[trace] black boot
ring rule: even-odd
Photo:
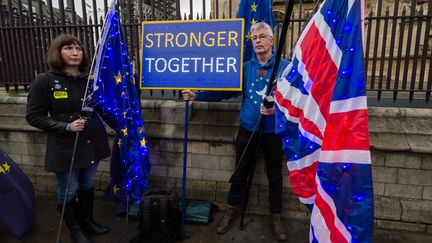
[[[81,227],[80,220],[80,213],[76,199],[77,198],[73,198],[72,200],[66,203],[63,218],[70,231],[71,238],[74,243],[93,243],[93,240],[88,236],[85,233]],[[58,206],[59,211],[61,212],[62,206],[64,205],[60,204]]]
[[[87,190],[80,190],[77,192],[78,198],[78,202],[80,206],[82,219],[82,226],[84,230],[92,234],[99,235],[107,234],[110,230],[108,227],[97,223],[93,220],[93,206],[94,192],[94,188]]]

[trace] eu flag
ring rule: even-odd
[[[284,145],[292,190],[299,197],[300,201],[313,207],[311,214],[310,242],[373,242],[373,185],[371,171],[371,161],[368,128],[368,114],[366,94],[362,38],[363,0],[325,0],[304,29],[294,50],[292,61],[283,72],[283,78],[278,80],[275,98],[278,110],[277,114],[278,120],[277,128],[284,139]]]
[[[257,22],[265,22],[274,28],[275,22],[274,17],[272,11],[272,0],[241,0],[237,14],[237,18],[244,18],[245,24],[245,32],[244,30],[245,35],[244,42],[245,40],[244,47],[244,62],[249,61],[253,55],[252,38],[250,31],[250,27]]]
[[[0,219],[3,223],[17,238],[21,238],[32,226],[34,222],[34,189],[32,183],[25,174],[5,152],[0,149]]]
[[[111,175],[113,179],[109,189],[116,195],[122,191],[127,194],[133,203],[131,203],[132,209],[136,209],[142,194],[147,188],[147,179],[150,168],[148,152],[148,145],[144,126],[144,122],[141,113],[139,97],[135,85],[132,68],[129,59],[124,37],[121,26],[119,14],[119,7],[114,1],[110,7],[104,26],[101,39],[98,47],[96,59],[94,66],[94,80],[92,85],[90,85],[90,93],[85,103],[90,107],[97,106],[102,108],[103,112],[110,113],[116,116],[118,120],[118,126],[116,144],[114,144],[114,152],[118,149],[119,154],[118,159],[112,159],[110,163],[119,163],[111,166]],[[113,158],[117,157],[114,153]]]

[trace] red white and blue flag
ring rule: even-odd
[[[362,38],[363,14],[364,0],[325,0],[302,33],[293,53],[292,61],[278,80],[275,98],[278,110],[277,115],[278,119],[277,130],[284,139],[284,148],[288,161],[289,176],[293,191],[311,210],[311,219],[310,242],[372,242],[373,232],[373,192],[368,130],[368,118],[366,97]]]

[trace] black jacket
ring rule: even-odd
[[[28,100],[26,112],[26,119],[29,124],[35,127],[48,132],[47,141],[45,165],[45,170],[55,172],[60,172],[67,171],[70,165],[76,132],[72,132],[66,131],[66,125],[82,116],[88,117],[84,130],[79,133],[76,153],[74,163],[74,168],[84,168],[89,166],[93,163],[109,156],[110,154],[106,130],[99,116],[96,112],[86,112],[85,114],[81,111],[82,101],[86,88],[88,74],[84,73],[79,77],[74,77],[68,75],[62,71],[52,69],[44,74],[39,74],[31,84],[28,96]],[[116,129],[116,120],[114,116],[110,115],[100,115],[110,127]]]

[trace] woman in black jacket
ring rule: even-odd
[[[55,172],[57,181],[57,202],[61,211],[65,194],[76,133],[79,132],[73,169],[66,199],[66,205],[64,213],[64,219],[71,232],[71,237],[74,242],[93,242],[87,233],[99,235],[108,233],[110,229],[93,221],[93,209],[94,183],[98,162],[110,155],[110,151],[106,131],[100,117],[112,128],[116,128],[116,120],[113,116],[104,115],[100,112],[82,112],[82,104],[86,90],[88,75],[88,60],[81,41],[72,35],[60,35],[52,43],[47,54],[47,61],[51,69],[45,73],[37,76],[32,83],[28,96],[26,119],[30,125],[48,132],[47,141],[45,167],[46,171]]]

